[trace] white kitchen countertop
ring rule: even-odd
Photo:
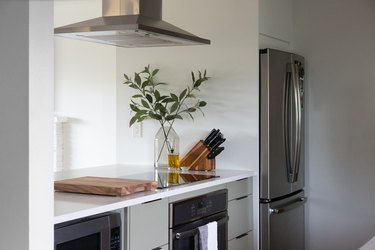
[[[54,224],[72,220],[105,212],[135,205],[154,200],[168,197],[219,185],[250,177],[255,176],[256,172],[252,171],[238,170],[223,170],[217,169],[214,174],[220,177],[162,189],[158,189],[151,191],[141,192],[126,196],[120,197],[68,193],[60,192],[55,192],[54,201]],[[153,180],[154,172],[152,167],[140,166],[111,165],[101,167],[89,168],[58,172],[55,173],[55,180],[86,176],[96,176],[118,178],[141,179]],[[212,174],[212,172],[207,172],[199,171],[199,174]],[[195,170],[193,173],[197,173]]]

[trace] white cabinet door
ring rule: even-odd
[[[167,244],[168,244],[168,199],[162,199],[158,200],[133,206],[128,209],[128,250],[146,250],[157,249]]]
[[[253,218],[252,195],[251,195],[233,200],[228,203],[228,213],[229,217],[228,228],[228,240],[232,239],[253,229],[252,216]]]
[[[233,182],[227,184],[228,192],[228,213],[229,217],[228,228],[228,241],[229,249],[238,250],[244,249],[245,250],[252,249],[253,241],[253,232],[252,234],[253,226],[253,196],[252,194],[253,182],[252,178],[242,180]]]
[[[252,231],[249,232],[244,234],[239,236],[239,237],[233,239],[228,242],[228,250],[252,250],[253,248],[253,236]]]

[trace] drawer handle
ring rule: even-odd
[[[244,199],[248,197],[246,194],[245,196],[244,196],[237,198],[236,199],[236,200],[240,200]]]
[[[246,180],[250,178],[248,177],[247,177],[240,179],[236,180],[237,182],[240,181]]]
[[[292,210],[297,208],[303,205],[307,202],[307,197],[299,197],[291,203],[285,206],[281,207],[273,208],[269,208],[269,213],[272,214],[278,214]]]
[[[248,233],[243,233],[245,234],[242,234],[236,237],[236,239],[240,239],[248,235]]]
[[[163,199],[160,198],[158,199],[157,199],[145,202],[144,202],[140,204],[146,204],[154,202],[161,200]],[[152,250],[154,250],[153,248]]]
[[[161,250],[162,248],[161,247],[157,247],[157,248],[150,249],[153,250]]]

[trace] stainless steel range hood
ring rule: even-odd
[[[201,38],[181,29],[162,20],[162,0],[103,0],[102,10],[103,16],[85,21],[61,27],[55,28],[55,35],[82,40],[113,45],[123,47],[149,47],[172,46],[210,44],[210,40]]]

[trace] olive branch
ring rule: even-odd
[[[209,79],[206,74],[206,69],[203,73],[199,70],[197,74],[191,71],[191,76],[192,84],[184,89],[178,94],[172,93],[166,94],[162,94],[159,88],[162,85],[166,85],[166,83],[156,81],[155,77],[159,71],[159,69],[151,69],[148,64],[140,73],[135,72],[133,79],[124,73],[125,82],[123,82],[131,88],[136,89],[138,93],[132,96],[130,105],[131,111],[135,113],[130,120],[129,125],[130,126],[137,122],[141,122],[146,119],[153,119],[159,122],[163,131],[166,142],[170,131],[176,119],[182,120],[184,115],[189,116],[193,121],[194,119],[193,114],[199,110],[204,116],[204,114],[201,108],[205,107],[207,103],[198,99],[195,94],[195,92],[200,91],[200,85]],[[169,126],[169,130],[167,132],[164,126]],[[169,144],[167,145],[169,152],[170,150]],[[191,102],[186,103],[187,99]]]

